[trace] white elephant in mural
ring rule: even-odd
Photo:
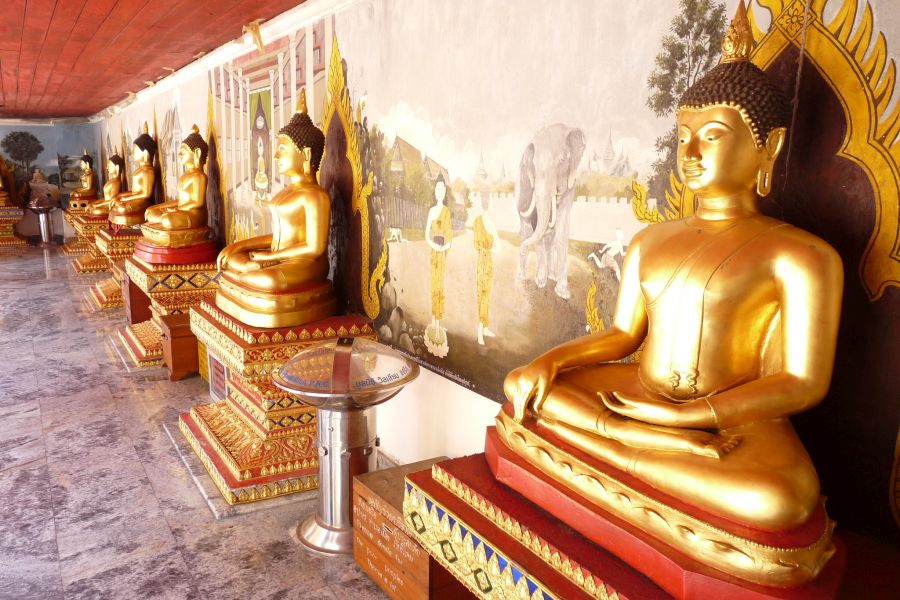
[[[556,282],[554,290],[559,297],[567,300],[570,296],[567,278],[567,267],[570,215],[575,196],[576,172],[585,150],[585,137],[582,130],[561,124],[553,124],[539,130],[523,152],[516,184],[516,195],[520,224],[520,251],[517,279],[525,279],[528,252],[534,247],[537,259],[537,270],[534,281],[542,289],[550,278]]]

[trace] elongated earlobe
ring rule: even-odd
[[[761,168],[757,176],[757,184],[756,188],[757,194],[761,197],[767,196],[771,190],[772,169],[773,165],[768,165],[768,166]]]

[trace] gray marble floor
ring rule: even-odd
[[[82,307],[82,294],[97,278],[72,276],[66,257],[36,249],[0,252],[0,599],[111,598],[244,598],[362,599],[386,597],[349,558],[329,559],[310,556],[292,541],[289,531],[313,501],[266,509],[219,520],[215,520],[162,428],[193,404],[208,401],[205,384],[198,377],[171,383],[158,371],[127,373],[106,337],[125,323],[122,308],[89,315]]]

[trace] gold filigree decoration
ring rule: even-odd
[[[602,317],[599,311],[599,304],[597,297],[598,287],[596,281],[592,280],[587,295],[585,312],[587,325],[590,333],[595,333],[604,330],[606,326]]]
[[[347,142],[346,156],[351,165],[353,176],[352,212],[358,214],[360,219],[361,245],[361,276],[360,287],[364,311],[371,318],[375,318],[380,312],[379,292],[384,283],[384,272],[386,267],[387,247],[386,241],[383,242],[381,256],[373,269],[370,263],[370,230],[368,201],[373,189],[373,173],[369,173],[368,177],[363,184],[362,166],[356,127],[354,121],[349,93],[345,81],[342,60],[336,35],[332,41],[332,50],[329,69],[323,125],[323,129],[327,135],[332,118],[338,117],[341,121]]]
[[[504,512],[491,501],[464,484],[436,464],[432,466],[432,478],[457,497],[528,549],[546,564],[565,577],[593,598],[614,600],[618,598],[618,594],[597,577],[593,576],[589,570],[581,566],[575,558],[567,556],[552,544],[528,528],[527,524],[520,522]]]
[[[832,540],[834,522],[828,519],[818,540],[806,547],[780,547],[764,544],[732,534],[637,491],[573,455],[550,444],[524,426],[517,423],[501,411],[496,420],[496,431],[502,442],[534,467],[557,481],[562,481],[603,509],[701,563],[754,583],[778,587],[796,586],[812,579],[820,572],[835,550]]]

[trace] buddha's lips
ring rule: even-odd
[[[691,177],[693,178],[701,176],[705,170],[705,169],[698,165],[699,164],[693,163],[695,164],[683,165],[682,170],[685,177]]]

